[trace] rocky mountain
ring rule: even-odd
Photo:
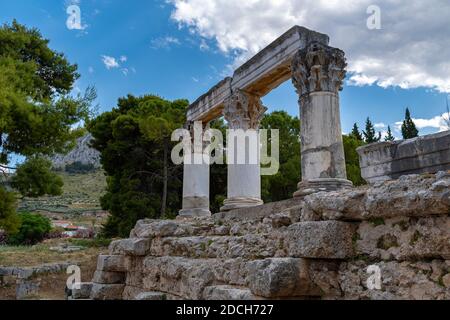
[[[53,156],[51,159],[54,169],[65,170],[66,166],[75,163],[80,163],[84,165],[92,165],[96,168],[101,168],[100,159],[100,153],[96,150],[90,147],[90,142],[92,139],[92,134],[88,134],[76,140],[78,141],[74,149],[65,155],[62,154]]]

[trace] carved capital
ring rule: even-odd
[[[261,121],[267,108],[263,106],[259,96],[238,89],[234,91],[232,95],[226,100],[223,113],[225,118],[229,125],[230,129],[241,129],[245,130],[252,129],[258,129]]]
[[[315,92],[324,91],[337,93],[342,90],[342,86],[346,73],[345,69],[347,65],[345,55],[342,50],[330,47],[320,43],[314,42],[304,49],[299,51],[295,56],[292,62],[292,80],[297,92],[300,97]]]

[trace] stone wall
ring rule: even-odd
[[[310,195],[302,198],[234,212],[217,214],[210,218],[167,221],[145,220],[139,221],[128,239],[114,241],[109,248],[109,255],[100,256],[93,284],[84,284],[83,290],[73,291],[77,298],[149,300],[176,299],[413,299],[450,299],[450,172],[440,172],[435,175],[411,175],[392,181],[355,189]],[[367,268],[380,270],[381,289],[368,288],[368,281],[372,274]]]
[[[363,178],[370,183],[392,179],[395,179],[403,175],[427,173],[435,173],[439,171],[443,171],[450,170],[450,131],[439,133],[402,141],[386,142],[376,143],[361,147],[357,150],[360,156],[360,165]]]

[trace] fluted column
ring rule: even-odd
[[[240,90],[235,90],[231,97],[225,101],[225,105],[223,114],[228,123],[229,127],[227,143],[227,158],[228,168],[227,197],[220,211],[228,211],[234,209],[262,205],[261,194],[260,148],[258,128],[264,113],[267,109],[263,106],[259,97],[250,93]]]
[[[352,187],[352,183],[347,178],[345,159],[342,137],[340,114],[339,95],[346,72],[346,62],[344,52],[338,49],[329,47],[319,43],[313,43],[306,48],[298,52],[292,62],[292,80],[299,96],[301,131],[301,157],[302,179],[294,196],[297,197],[321,191],[327,191]]]
[[[203,135],[203,127],[196,128],[199,132],[194,133],[192,124],[187,124],[188,128],[191,132],[191,137],[194,137],[191,153],[187,152],[184,155],[183,189],[182,209],[179,213],[179,217],[205,217],[211,215],[210,209],[209,196],[210,171],[209,156],[203,152],[203,142],[199,141],[195,141],[194,134],[199,134]]]

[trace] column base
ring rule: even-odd
[[[222,212],[228,211],[241,208],[252,207],[263,205],[264,203],[261,199],[257,198],[241,197],[236,197],[232,198],[229,198],[224,201],[224,206],[219,210]]]
[[[187,218],[190,217],[210,217],[211,215],[211,211],[207,209],[197,208],[193,208],[195,209],[183,209],[179,211],[179,217]]]
[[[298,190],[294,194],[294,198],[299,197],[303,197],[313,193],[335,191],[341,189],[348,189],[353,187],[353,183],[347,179],[329,178],[321,178],[317,179],[313,179],[305,181],[301,181],[298,185]]]

